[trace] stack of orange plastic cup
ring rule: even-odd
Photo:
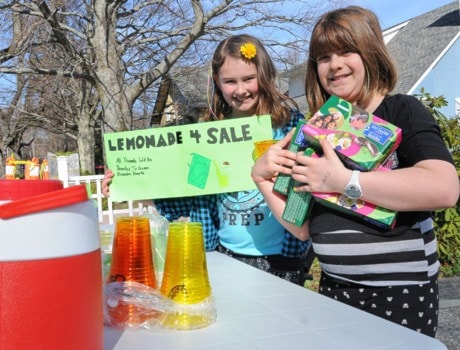
[[[155,289],[157,285],[155,276],[153,260],[149,218],[141,216],[139,217],[120,217],[116,219],[116,223],[113,244],[111,266],[107,282],[136,282]],[[136,326],[157,315],[156,311],[127,303],[119,302],[112,304],[108,300],[108,314],[110,319],[109,323],[114,326]]]

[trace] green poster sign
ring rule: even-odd
[[[251,168],[254,162],[253,155],[255,141],[272,139],[271,118],[267,115],[262,116],[241,118],[179,126],[110,133],[104,135],[107,165],[114,173],[110,191],[112,199],[116,201],[148,199],[170,198],[237,191],[252,190],[255,186],[250,176]]]

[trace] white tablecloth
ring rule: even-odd
[[[448,349],[439,341],[318,294],[242,263],[217,252],[207,253],[207,263],[213,294],[215,298],[217,311],[217,322],[203,329],[184,331],[119,330],[106,326],[104,335],[105,349],[130,350],[138,349],[171,350],[191,349],[242,350],[298,349],[329,350],[343,349],[358,350],[382,349],[389,350],[425,350]]]

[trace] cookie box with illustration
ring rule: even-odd
[[[355,200],[348,198],[345,194],[331,193],[312,193],[313,199],[322,205],[339,211],[349,215],[355,216],[380,228],[388,230],[393,228],[396,222],[397,212],[381,207],[369,202],[366,202],[360,199]],[[382,167],[375,171],[384,171],[389,169]]]
[[[317,141],[321,138],[327,138],[334,148],[344,164],[349,168],[364,171],[368,171],[373,170],[379,167],[399,145],[401,141],[401,129],[390,123],[353,105],[347,101],[333,95],[326,102],[309,120],[307,124],[303,125],[302,130],[306,138],[317,151],[321,151]]]
[[[294,152],[304,151],[308,146],[308,142],[305,137],[304,133],[302,131],[302,126],[305,125],[306,121],[305,119],[301,119],[298,123],[295,130],[289,145],[288,148],[289,151]],[[277,177],[274,184],[273,190],[284,195],[288,195],[292,182],[292,177],[288,174],[279,173]]]
[[[388,230],[394,227],[396,220],[397,212],[376,205],[359,199],[356,200],[348,198],[346,195],[338,193],[300,192],[295,192],[291,186],[286,202],[286,206],[282,216],[284,220],[300,227],[306,220],[313,205],[313,201],[337,211],[359,218],[366,222],[370,223],[379,228]],[[390,162],[387,162],[383,165],[373,171],[391,171],[390,166]],[[315,157],[319,157],[311,148],[307,148],[304,152],[306,156]],[[294,186],[299,184],[294,181]]]

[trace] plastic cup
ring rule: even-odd
[[[170,312],[162,324],[167,327],[178,329],[194,329],[206,326],[212,322],[215,318],[215,312],[213,300],[210,299],[211,295],[211,287],[209,281],[206,260],[202,227],[201,223],[189,222],[174,222],[170,224],[167,244],[165,265],[160,292],[167,297],[176,303],[185,307],[178,307],[177,312]]]
[[[140,216],[142,217],[121,217],[116,219],[116,223],[113,243],[111,264],[107,282],[136,282],[155,289],[157,286],[154,269],[149,218]],[[136,326],[151,318],[156,316],[156,311],[133,305],[118,302],[114,304],[107,300],[109,323],[115,326]]]
[[[255,161],[267,151],[269,147],[278,142],[278,140],[264,140],[262,141],[258,141],[254,143],[254,149],[252,155],[254,161]]]
[[[114,237],[113,231],[105,228],[100,228],[99,235],[100,233],[101,250],[102,266],[103,276],[104,280],[106,280],[110,271],[112,257],[113,235]]]

